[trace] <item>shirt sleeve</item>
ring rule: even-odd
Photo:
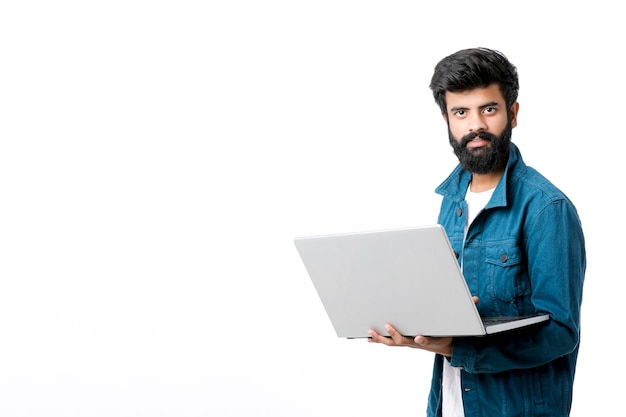
[[[491,373],[536,367],[572,352],[578,347],[580,331],[580,311],[582,300],[582,290],[586,265],[584,238],[579,218],[573,205],[565,198],[552,201],[541,210],[524,229],[524,244],[527,256],[529,280],[532,287],[531,301],[537,313],[549,313],[551,320],[541,324],[503,333],[481,337],[462,337],[454,338],[451,365],[472,373]]]

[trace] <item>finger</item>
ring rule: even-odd
[[[373,330],[369,330],[368,333],[369,336],[368,339],[369,342],[377,342],[378,333]]]
[[[387,324],[385,327],[391,338],[397,346],[410,346],[414,347],[414,344],[412,338],[406,337],[399,332],[391,325]]]
[[[387,345],[394,345],[395,343],[391,338],[384,336],[380,335],[380,334],[373,330],[369,330],[368,333],[370,337],[368,338],[368,342],[375,343],[381,343]]]
[[[398,332],[397,333],[396,329],[392,326],[388,324],[384,326],[386,330],[389,334],[392,340],[398,345],[402,345],[404,341],[404,337]]]
[[[447,356],[451,356],[452,346],[452,338],[448,337],[426,337],[421,335],[417,335],[413,340],[418,347],[422,349]]]
[[[421,335],[419,335],[414,338],[414,342],[422,347],[423,347],[427,346],[428,342],[428,338],[425,337]]]

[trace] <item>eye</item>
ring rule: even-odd
[[[492,114],[496,112],[497,111],[496,107],[487,107],[484,109],[484,113],[487,114]]]
[[[454,115],[459,118],[462,118],[466,116],[466,111],[461,109],[454,111],[453,114]]]

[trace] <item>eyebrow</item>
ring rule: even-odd
[[[501,104],[500,103],[495,101],[492,101],[478,106],[479,110],[487,107],[497,107]],[[448,111],[453,112],[461,110],[466,110],[470,109],[467,107],[457,106],[452,108]]]

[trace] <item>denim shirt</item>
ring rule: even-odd
[[[472,175],[458,166],[435,191],[443,196],[438,222],[444,226],[453,247],[463,265],[464,274],[471,294],[479,297],[478,310],[482,316],[508,315],[512,316],[548,313],[552,319],[546,323],[496,335],[454,338],[452,356],[448,359],[436,354],[427,413],[429,417],[441,416],[442,360],[449,360],[452,366],[461,368],[461,380],[464,409],[467,417],[541,416],[562,417],[569,416],[580,333],[580,313],[586,262],[585,244],[581,224],[575,207],[563,193],[534,169],[525,165],[517,146],[511,144],[509,159],[504,173],[487,204],[470,226],[464,240],[467,211],[465,197]]]

